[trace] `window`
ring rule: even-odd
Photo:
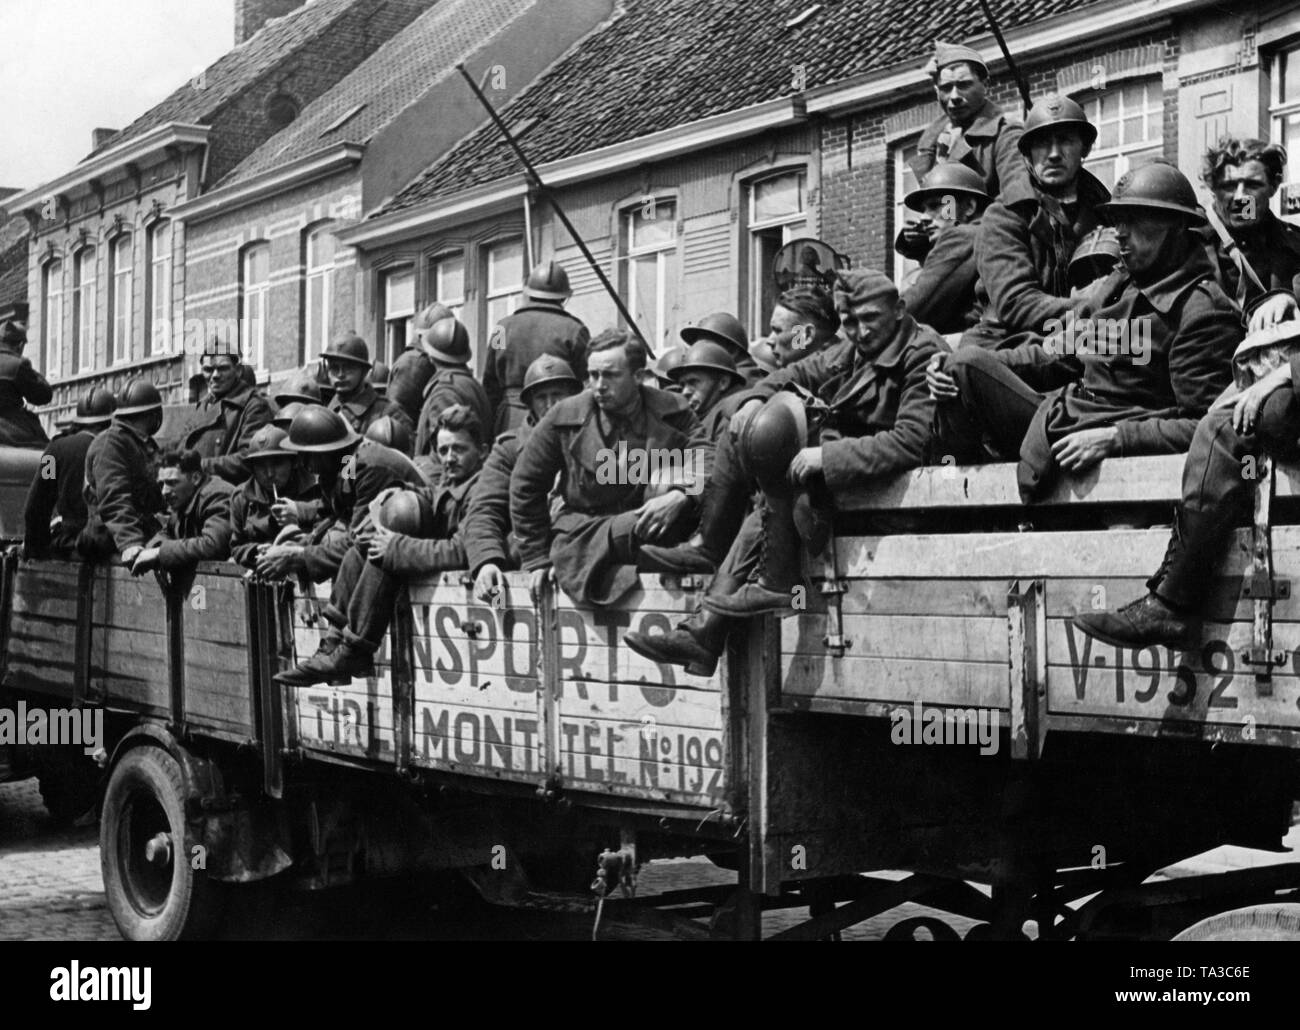
[[[131,357],[130,341],[132,318],[133,272],[132,250],[133,239],[130,234],[123,234],[112,243],[109,254],[111,287],[110,298],[111,309],[109,314],[111,362],[115,364],[129,361]]]
[[[63,333],[63,264],[61,260],[54,260],[47,263],[44,270],[43,285],[42,365],[47,371],[53,368],[57,369],[59,351]]]
[[[414,310],[414,271],[410,267],[389,272],[383,278],[385,349],[390,362],[405,347],[413,332]]]
[[[265,357],[266,327],[268,315],[270,248],[268,243],[258,243],[250,246],[244,251],[241,270],[240,342],[244,360],[251,368],[265,370]]]
[[[96,296],[96,253],[94,247],[87,247],[76,256],[74,267],[74,336],[76,341],[77,369],[83,371],[93,368],[94,360]]]
[[[427,292],[430,302],[442,302],[460,319],[464,304],[465,280],[465,261],[463,253],[451,253],[438,256],[430,262],[428,277],[429,288]]]
[[[159,354],[169,349],[171,341],[172,267],[172,226],[168,220],[153,226],[149,231],[147,239],[149,271],[147,307],[149,322],[146,333],[150,354]]]
[[[486,257],[487,310],[485,323],[489,330],[516,308],[522,299],[522,288],[524,273],[522,240],[514,240],[495,244],[487,248]]]
[[[1163,86],[1159,77],[1128,83],[1097,95],[1079,99],[1089,120],[1098,130],[1098,136],[1084,167],[1110,188],[1131,169],[1163,155]]]
[[[894,281],[901,289],[920,266],[919,262],[905,257],[893,250],[893,242],[904,225],[920,220],[922,215],[906,207],[903,200],[907,194],[918,187],[919,183],[910,163],[917,157],[918,138],[893,147],[894,177],[894,210],[891,236],[888,243]]]
[[[1274,59],[1270,103],[1270,141],[1280,144],[1291,154],[1300,154],[1300,48],[1278,53]],[[1300,190],[1294,182],[1286,182],[1281,191],[1281,214],[1291,220],[1300,213]]]
[[[775,286],[771,273],[772,263],[778,250],[786,243],[806,235],[806,175],[802,172],[789,172],[752,182],[750,186],[748,220],[749,230],[750,328],[751,336],[765,335],[775,298]]]
[[[323,226],[309,232],[306,238],[305,327],[304,361],[309,361],[323,353],[329,342],[332,320],[333,266],[336,242],[329,226]]]
[[[661,198],[649,198],[623,214],[627,259],[625,293],[627,304],[638,325],[656,352],[674,332],[678,301],[677,295],[678,269],[676,232],[676,200]]]

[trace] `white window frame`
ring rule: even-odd
[[[1283,100],[1284,76],[1284,62],[1292,60],[1300,62],[1300,45],[1275,51],[1269,58],[1269,68],[1271,83],[1269,101],[1269,141],[1281,144],[1284,137],[1283,124],[1289,117],[1300,117],[1300,90],[1294,99]],[[1289,172],[1284,167],[1284,175],[1291,175],[1274,196],[1274,213],[1294,224],[1300,224],[1300,174],[1293,169]],[[1294,201],[1295,210],[1290,213],[1287,209],[1288,203]],[[1296,155],[1290,155],[1292,163],[1300,160]]]
[[[523,295],[523,276],[527,274],[526,261],[522,237],[515,236],[497,239],[484,246],[483,273],[485,304],[485,319],[488,323],[493,321],[489,314],[495,301],[509,301],[512,297],[522,301]],[[520,268],[522,273],[514,283],[494,283],[493,267],[497,254],[506,247],[516,245],[520,248]],[[509,305],[508,315],[519,304]]]
[[[1145,123],[1153,111],[1157,116],[1155,120],[1160,132],[1157,137],[1145,137],[1140,141],[1121,142],[1110,148],[1095,147],[1088,155],[1084,167],[1089,169],[1100,161],[1115,159],[1114,181],[1118,182],[1130,169],[1129,155],[1163,147],[1164,139],[1163,116],[1163,84],[1160,76],[1144,77],[1118,81],[1105,91],[1077,98],[1089,120],[1097,130],[1100,141],[1102,124],[1099,113],[1103,98],[1113,95],[1117,99],[1118,114],[1114,120],[1120,135],[1125,119],[1133,116],[1133,112],[1124,110],[1124,93],[1127,88],[1137,85],[1144,87],[1144,104],[1142,111]]]
[[[902,288],[909,277],[921,267],[921,263],[906,257],[893,249],[894,241],[904,225],[919,220],[921,215],[912,211],[904,204],[904,198],[910,189],[908,178],[911,171],[909,160],[917,153],[920,138],[918,134],[892,142],[890,149],[893,171],[893,216],[890,235],[887,244],[892,261],[893,279],[896,285]]]
[[[97,273],[97,250],[95,246],[86,246],[74,256],[74,327],[77,362],[77,371],[88,371],[94,368]]]
[[[809,213],[807,200],[808,186],[808,175],[806,167],[786,168],[751,179],[747,184],[747,212],[749,281],[748,285],[751,335],[755,337],[766,335],[771,312],[764,309],[762,285],[772,272],[761,256],[762,244],[759,233],[773,229],[781,228],[783,245],[808,234]],[[798,212],[761,220],[757,216],[758,187],[764,183],[796,175],[801,181],[799,188],[800,206]]]
[[[169,220],[163,220],[148,228],[146,244],[148,251],[149,275],[149,297],[146,305],[149,319],[146,334],[148,352],[152,355],[164,353],[171,348],[172,340],[171,328],[173,289],[172,277],[173,261],[172,249],[173,239],[173,226]]]
[[[304,362],[319,358],[328,344],[333,315],[335,254],[337,250],[337,241],[328,262],[318,262],[319,240],[322,235],[332,235],[332,223],[324,223],[307,231],[305,242],[304,305],[305,311],[304,328]],[[319,312],[313,302],[313,289],[319,287],[320,304]]]
[[[43,273],[43,360],[47,369],[56,366],[63,334],[64,263],[62,258],[55,258],[46,263]]]
[[[258,372],[265,372],[267,324],[269,320],[270,268],[270,244],[265,241],[256,241],[246,246],[241,253],[239,342],[244,362]],[[264,250],[267,257],[266,279],[256,282],[250,282],[250,272],[251,258]],[[257,318],[253,314],[253,308],[257,308]]]
[[[390,361],[405,347],[412,333],[415,311],[415,267],[413,263],[384,269],[381,276],[381,292],[383,299],[383,313],[385,360]],[[394,309],[392,305],[392,284],[398,279],[404,277],[409,280],[410,300],[409,306]]]
[[[110,365],[127,364],[131,359],[131,334],[133,315],[134,266],[134,234],[124,233],[113,239],[109,245],[110,283],[109,299],[111,310],[108,323],[110,342]],[[126,259],[124,266],[122,259],[124,255]]]
[[[678,198],[674,195],[655,195],[653,199],[656,212],[662,204],[672,206],[672,234],[666,241],[645,245],[637,245],[635,237],[636,215],[645,208],[650,197],[622,211],[624,238],[626,242],[626,305],[634,314],[638,309],[636,264],[640,261],[653,258],[656,268],[655,331],[649,334],[651,345],[658,349],[666,338],[667,324],[667,273],[669,257],[677,252],[679,241],[677,226],[679,214]]]
[[[464,250],[448,250],[438,254],[429,261],[430,303],[439,302],[447,306],[457,318],[463,320],[462,312],[464,307],[468,268],[466,256]],[[445,278],[443,271],[447,265],[454,261],[459,261],[461,268],[461,290],[458,296],[449,296],[444,286]]]

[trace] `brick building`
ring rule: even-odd
[[[185,227],[187,243],[185,316],[215,325],[238,324],[246,357],[263,382],[280,378],[318,356],[332,338],[357,328],[388,359],[406,343],[414,301],[413,279],[401,261],[386,268],[376,287],[384,291],[388,323],[366,320],[367,282],[357,276],[352,248],[338,246],[333,233],[389,199],[427,165],[431,156],[446,151],[486,119],[454,69],[461,62],[504,103],[613,11],[613,0],[439,0],[303,109],[293,123],[258,146],[212,188],[172,209],[171,218]],[[443,282],[449,282],[456,270],[444,265]]]
[[[44,414],[56,417],[71,408],[80,394],[100,381],[117,390],[130,376],[145,375],[158,383],[168,400],[181,401],[185,393],[184,346],[202,341],[203,331],[188,332],[184,319],[188,258],[184,227],[173,222],[170,211],[220,180],[267,139],[293,121],[303,107],[333,85],[363,58],[421,14],[433,0],[320,0],[304,5],[272,0],[243,0],[237,6],[236,47],[121,131],[96,130],[90,155],[62,176],[0,202],[7,213],[24,216],[31,230],[25,277],[31,308],[28,354],[55,387],[55,398]]]
[[[977,4],[884,0],[874,4],[706,5],[689,0],[624,0],[615,16],[501,111],[656,348],[676,340],[679,329],[713,310],[730,309],[761,333],[770,307],[769,261],[779,244],[800,235],[821,236],[859,264],[884,268],[901,279],[909,269],[889,248],[904,214],[900,198],[912,184],[906,159],[925,125],[939,113],[924,66],[936,37],[972,44],[990,59],[992,97],[1014,116],[1021,115],[1018,95]],[[1136,3],[1045,0],[1031,4],[1002,4],[1002,28],[1035,97],[1056,90],[1077,97],[1101,131],[1087,167],[1109,184],[1132,165],[1159,156],[1174,160],[1195,179],[1205,145],[1225,132],[1290,140],[1300,133],[1300,54],[1300,13],[1281,3],[1230,11],[1206,0],[1146,0]],[[436,255],[456,255],[465,272],[458,301],[476,344],[515,301],[529,261],[557,256],[569,270],[576,294],[569,307],[596,329],[617,322],[616,310],[545,202],[533,202],[517,160],[491,126],[471,135],[340,239],[358,249],[360,274],[371,299],[364,315],[375,328],[388,320],[382,283],[387,267],[410,267],[418,305],[444,296]],[[1289,189],[1277,198],[1281,213],[1297,203]]]

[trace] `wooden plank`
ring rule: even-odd
[[[847,646],[844,657],[897,659],[907,661],[914,658],[1007,664],[1007,620],[1005,609],[1000,617],[950,617],[929,615],[903,616],[846,614],[843,619]],[[829,616],[821,614],[804,615],[781,620],[782,650],[785,654],[806,654],[816,657],[827,653],[823,640],[827,636]]]
[[[417,766],[486,777],[536,783],[543,775],[542,736],[537,712],[505,711],[484,708],[470,709],[459,706],[417,701],[415,708],[412,763]]]
[[[904,662],[887,659],[782,654],[781,661],[782,697],[820,697],[908,705],[917,699],[934,705],[1007,709],[1009,702],[1007,661],[1000,664],[914,659]]]
[[[720,696],[717,692],[691,691],[630,690],[618,685],[594,683],[589,685],[585,696],[578,694],[572,684],[567,684],[559,701],[559,712],[564,717],[577,719],[592,718],[614,719],[627,728],[647,727],[703,729],[721,731],[723,724]]]
[[[386,676],[372,680],[353,680],[350,684],[337,686],[321,684],[295,689],[299,743],[305,749],[348,754],[389,762],[395,759],[390,680]]]

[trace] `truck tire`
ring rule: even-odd
[[[186,824],[184,778],[177,760],[161,748],[149,746],[129,751],[114,768],[103,801],[100,834],[101,864],[108,906],[120,933],[128,940],[167,940],[205,938],[215,932],[220,906],[217,887],[203,870],[193,870],[190,858],[195,842]]]
[[[1220,913],[1197,922],[1174,936],[1172,941],[1263,941],[1300,940],[1300,904],[1275,903],[1247,907]]]

